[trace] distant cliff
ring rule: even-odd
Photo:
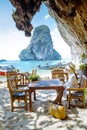
[[[61,55],[54,49],[53,48],[53,43],[51,37],[49,28],[45,25],[41,25],[41,26],[36,27],[33,33],[33,35],[31,39],[30,43],[26,49],[24,49],[21,51],[19,56],[20,60],[57,60],[61,59]]]
[[[6,61],[8,60],[2,59],[0,59],[0,62]]]

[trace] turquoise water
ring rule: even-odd
[[[8,61],[0,62],[0,64],[5,65],[3,64],[8,65],[13,65],[15,68],[20,70],[20,72],[30,72],[31,73],[33,69],[37,69],[37,72],[39,75],[44,77],[45,76],[49,76],[50,75],[51,77],[51,70],[43,70],[38,68],[39,64],[41,66],[47,65],[45,64],[52,65],[57,64],[61,62],[67,62],[65,63],[69,62],[69,59],[65,59],[61,61],[56,60],[48,61]],[[4,76],[0,76],[0,81],[2,81],[6,80],[5,76],[3,77]]]

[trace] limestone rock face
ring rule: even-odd
[[[20,59],[23,60],[57,60],[61,59],[61,58],[60,54],[53,49],[53,43],[51,37],[49,28],[45,25],[41,25],[41,26],[36,27],[33,33],[33,36],[32,37],[29,45],[26,49],[22,50],[19,56]]]
[[[35,14],[39,9],[43,1],[48,8],[49,12],[49,13],[55,20],[56,23],[61,34],[61,35],[65,41],[70,47],[71,49],[72,61],[80,60],[82,54],[85,53],[87,56],[87,0],[10,0],[13,5],[15,6],[16,10],[13,14],[13,17],[16,23],[17,28],[20,30],[24,30],[26,36],[30,36],[30,32],[32,31],[33,27],[30,22],[33,17]]]

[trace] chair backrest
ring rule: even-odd
[[[29,76],[32,75],[28,72],[21,72],[23,73],[19,72],[17,74],[17,82],[18,80],[17,84],[20,85],[25,85],[29,84]]]
[[[18,83],[17,79],[18,81],[17,76],[17,72],[13,71],[7,71],[6,73],[7,81],[7,85],[9,85],[9,82],[10,84],[12,80],[15,81],[16,85],[17,88],[17,81]],[[13,75],[13,80],[12,78]]]
[[[17,77],[17,72],[15,71],[8,71],[7,70],[6,75],[7,78],[11,76],[16,75]]]
[[[52,79],[59,79],[64,82],[65,81],[64,70],[59,69],[61,70],[56,69],[58,70],[54,70],[50,73],[52,73]]]
[[[87,77],[84,75],[82,75],[80,81],[80,88],[86,88],[87,86]]]
[[[32,71],[32,75],[36,75],[37,74],[37,70],[35,69],[33,70]]]
[[[12,95],[12,91],[15,90],[17,90],[16,77],[16,75],[15,75],[8,77],[7,81],[8,79],[8,86],[7,84],[10,94],[11,95]]]

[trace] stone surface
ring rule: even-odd
[[[30,43],[26,49],[22,50],[19,56],[20,60],[57,60],[61,59],[61,56],[57,51],[53,49],[53,43],[51,37],[49,28],[45,25],[40,25],[42,26],[39,26],[34,29],[33,36],[32,35]]]
[[[54,18],[56,23],[57,23],[58,28],[61,34],[61,35],[65,41],[70,47],[71,49],[72,61],[76,62],[76,60],[80,61],[81,57],[81,56],[84,52],[87,56],[87,0],[78,0],[80,1],[74,0],[36,0],[21,0],[23,1],[17,0],[10,0],[13,5],[15,6],[16,10],[13,14],[13,17],[16,23],[17,28],[20,30],[24,30],[26,36],[30,36],[30,32],[31,32],[33,28],[30,22],[31,22],[31,20],[35,14],[39,9],[42,2],[43,2],[47,5],[49,12],[50,15]]]

